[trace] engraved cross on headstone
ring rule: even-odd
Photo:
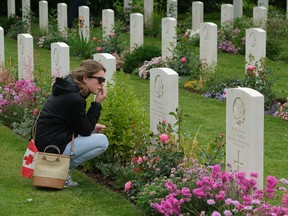
[[[237,171],[239,171],[239,166],[242,167],[243,167],[243,162],[240,162],[239,158],[240,154],[240,150],[238,150],[237,155],[237,160],[234,160],[234,164],[237,165]]]

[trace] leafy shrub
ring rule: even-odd
[[[149,134],[149,131],[146,120],[145,113],[143,113],[143,105],[135,95],[131,86],[127,85],[129,79],[129,75],[124,75],[122,71],[114,75],[114,85],[110,84],[106,87],[108,88],[107,99],[102,103],[103,108],[99,122],[107,126],[105,133],[107,136],[110,144],[108,150],[99,157],[94,160],[90,161],[85,164],[85,169],[105,169],[107,175],[113,175],[116,168],[116,164],[120,165],[130,160],[131,156],[130,150],[135,143],[139,144],[143,143],[142,134]]]
[[[128,53],[125,57],[125,61],[123,67],[123,71],[126,73],[131,73],[136,69],[141,66],[144,62],[145,61],[150,60],[154,57],[162,56],[161,55],[161,49],[155,46],[148,46],[142,45],[144,46],[138,47],[133,51],[134,52]]]
[[[244,87],[248,87],[254,89],[264,95],[265,106],[265,110],[268,110],[273,102],[275,98],[275,96],[272,91],[272,82],[269,78],[269,75],[272,71],[272,69],[266,67],[266,63],[264,59],[259,60],[261,61],[255,63],[255,65],[249,65],[247,68],[246,75],[245,73],[245,78],[242,85]]]
[[[4,125],[8,126],[8,127],[12,128],[12,123],[15,127],[21,122],[22,122],[26,112],[32,114],[35,108],[37,108],[40,95],[40,89],[36,85],[33,80],[16,80],[15,77],[6,69],[4,67],[0,73],[0,119]],[[20,135],[28,135],[23,133]]]

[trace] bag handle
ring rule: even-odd
[[[60,161],[59,157],[55,159],[56,160],[51,160],[47,158],[49,157],[46,157],[46,151],[48,148],[52,148],[57,150],[58,151],[58,155],[60,156],[60,149],[55,145],[51,145],[47,146],[44,150],[44,154],[42,158],[42,160],[46,160],[50,162],[56,162],[54,161],[59,162],[60,162]]]
[[[36,139],[37,124],[41,111],[42,113],[42,108],[41,110],[38,114],[35,120],[32,130],[32,138],[34,141],[34,142],[36,141],[35,137]],[[70,151],[70,156],[71,158],[75,156],[74,151],[74,131],[72,134],[71,148]],[[54,145],[49,145],[52,146],[54,146],[58,148],[58,151],[60,155],[60,151],[58,147]],[[49,146],[47,146],[44,151],[45,153],[45,151]]]

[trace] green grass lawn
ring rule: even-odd
[[[16,135],[10,130],[0,124],[0,149],[1,154],[0,161],[1,165],[0,170],[1,175],[0,180],[0,216],[21,215],[77,215],[114,216],[119,215],[126,216],[145,215],[120,194],[113,192],[106,188],[98,184],[78,171],[73,172],[74,181],[79,182],[79,187],[66,189],[58,191],[38,189],[32,186],[32,180],[22,178],[20,174],[20,169],[22,165],[22,161],[23,155],[27,147],[27,141]]]

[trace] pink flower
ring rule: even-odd
[[[137,161],[139,163],[137,164],[142,164],[143,162],[143,161],[142,157],[139,157]]]
[[[208,201],[207,199],[207,204],[210,205],[214,205],[216,203],[213,199],[209,199]]]
[[[250,172],[250,177],[258,178],[258,176],[259,176],[257,172]]]
[[[97,38],[95,37],[93,37],[93,42],[96,42],[97,40]]]
[[[124,191],[127,192],[132,188],[132,183],[133,182],[129,181],[125,183],[125,187]]]
[[[162,134],[158,137],[160,137],[160,142],[163,142],[168,143],[169,142],[168,135],[166,134]]]
[[[32,113],[34,116],[37,116],[39,112],[38,109],[34,109]]]
[[[109,35],[110,38],[114,38],[115,34],[111,32]]]
[[[102,51],[102,47],[97,47],[96,51],[97,49],[97,52],[101,53]]]
[[[182,57],[181,60],[182,63],[188,62],[187,61],[186,57]]]
[[[254,65],[249,65],[247,68],[248,71],[253,72],[255,68]]]

